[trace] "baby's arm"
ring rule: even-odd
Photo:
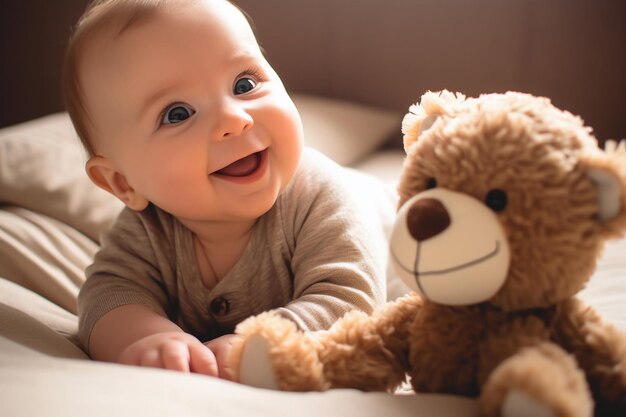
[[[392,221],[394,214],[393,202],[380,182],[375,179],[341,167],[312,155],[313,159],[308,160],[307,171],[297,179],[291,191],[294,195],[283,211],[283,224],[293,227],[293,232],[287,231],[286,236],[295,236],[290,267],[293,274],[293,300],[287,305],[276,310],[279,314],[296,322],[302,330],[313,330],[327,328],[346,312],[355,309],[370,313],[385,302],[385,277],[388,249],[384,224]]]
[[[218,365],[215,356],[211,350],[194,337],[186,333],[171,321],[144,306],[136,304],[129,304],[114,309],[102,316],[95,324],[90,337],[89,346],[91,355],[93,359],[130,365],[143,366],[198,373],[213,376],[218,376]]]
[[[125,209],[110,231],[103,237],[101,250],[97,253],[94,262],[86,271],[88,278],[82,287],[78,299],[79,323],[79,337],[93,359],[133,365],[155,367],[217,376],[219,363],[210,349],[193,336],[186,333],[170,319],[170,292],[176,289],[167,283],[175,280],[176,260],[171,247],[172,219],[153,208],[149,208],[140,213]]]

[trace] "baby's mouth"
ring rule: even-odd
[[[243,177],[248,176],[252,174],[260,167],[262,160],[262,151],[260,151],[249,155],[238,160],[214,172],[214,174],[225,176],[234,177]]]

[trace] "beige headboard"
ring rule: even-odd
[[[626,1],[620,0],[233,0],[251,15],[259,38],[268,56],[291,91],[315,93],[377,105],[403,112],[426,90],[451,89],[471,95],[487,92],[518,90],[551,97],[555,104],[580,115],[595,128],[598,138],[626,138]],[[0,78],[2,85],[0,96],[0,127],[62,109],[58,81],[61,56],[70,27],[84,8],[88,0],[30,0],[12,2],[0,12]]]

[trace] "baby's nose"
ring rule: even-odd
[[[413,203],[409,209],[406,220],[410,234],[419,242],[424,241],[441,233],[448,228],[451,222],[449,214],[445,207],[439,200],[431,198],[424,198]]]
[[[221,139],[240,135],[251,128],[254,124],[254,120],[251,115],[241,103],[236,100],[225,100],[221,107],[217,113],[216,134]]]

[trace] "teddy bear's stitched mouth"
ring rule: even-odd
[[[494,249],[492,251],[485,255],[468,262],[448,268],[438,270],[419,272],[417,266],[419,262],[420,256],[419,250],[420,246],[418,244],[418,251],[415,264],[417,268],[410,269],[402,264],[393,251],[391,253],[398,266],[407,272],[417,277],[421,277],[431,275],[441,275],[460,270],[482,263],[496,256],[500,251],[500,242],[496,240]]]

